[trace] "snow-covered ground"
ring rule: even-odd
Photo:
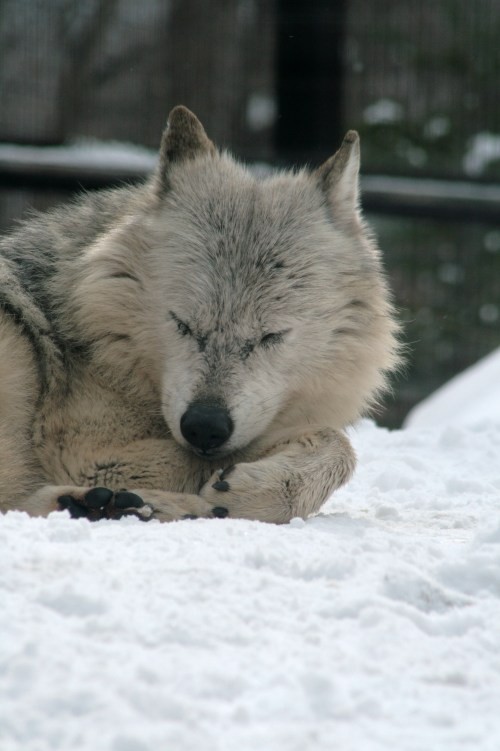
[[[474,424],[481,420],[493,420],[500,425],[500,348],[495,350],[472,366],[456,376],[413,409],[407,417],[405,422],[405,426],[426,427],[439,426],[444,424],[463,425]]]
[[[92,523],[55,513],[43,521],[13,511],[0,518],[0,751],[317,751],[498,751],[500,744],[500,422],[483,421],[470,427],[448,426],[388,432],[366,421],[351,432],[359,457],[359,469],[350,484],[332,497],[318,517],[281,527],[237,520],[188,521],[165,525],[132,520]]]

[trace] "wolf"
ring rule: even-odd
[[[114,519],[129,515],[166,521],[227,516],[280,524],[316,513],[331,493],[350,478],[356,459],[344,429],[376,404],[399,360],[398,325],[376,242],[360,214],[358,179],[360,152],[358,133],[349,131],[338,151],[316,170],[282,171],[260,179],[226,152],[217,149],[194,114],[181,105],[170,112],[155,173],[140,184],[85,194],[67,205],[28,219],[0,241],[0,509],[20,509],[34,516],[65,509],[74,517]]]

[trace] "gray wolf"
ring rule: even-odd
[[[181,105],[172,111],[162,139],[157,172],[142,184],[88,194],[63,207],[31,218],[0,241],[0,508],[21,509],[35,516],[66,508],[73,517],[114,518],[129,514],[168,521],[182,518],[224,516],[281,523],[316,512],[328,496],[351,477],[356,459],[343,429],[376,403],[398,361],[397,326],[376,243],[361,217],[358,202],[359,138],[349,131],[338,152],[317,169],[283,172],[261,179],[212,144],[197,118]]]

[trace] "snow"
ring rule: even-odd
[[[390,124],[398,122],[402,120],[404,113],[403,105],[391,99],[384,98],[376,101],[371,104],[364,109],[363,116],[364,122],[370,125]]]
[[[5,161],[19,165],[28,165],[34,162],[40,166],[69,165],[73,168],[92,167],[105,169],[126,168],[136,169],[146,173],[150,172],[155,168],[157,161],[157,153],[142,146],[116,141],[100,141],[96,139],[81,139],[65,145],[49,146],[36,146],[5,143],[0,144],[0,165]]]
[[[451,124],[450,120],[447,116],[437,115],[428,120],[424,127],[424,135],[430,140],[437,140],[449,134],[451,130]]]
[[[493,420],[500,425],[500,349],[497,349],[475,364],[455,377],[414,408],[407,417],[405,422],[405,426],[432,427],[437,427],[444,424],[453,425],[467,425],[477,423],[478,419]],[[497,310],[497,306],[491,305],[493,312]],[[491,307],[484,305],[485,309]]]
[[[6,143],[0,145],[0,170],[7,174],[31,174],[37,176],[44,175],[49,178],[67,175],[74,177],[75,173],[82,177],[90,176],[99,177],[107,182],[111,176],[115,178],[141,178],[152,172],[157,165],[158,154],[144,147],[121,142],[101,141],[90,139],[82,139],[65,145],[49,146],[19,145]]]
[[[500,160],[500,134],[486,132],[482,132],[474,135],[470,140],[468,145],[468,149],[463,159],[463,167],[465,172],[472,177],[477,177],[481,175],[486,171],[490,164]]]
[[[34,519],[15,511],[0,517],[0,748],[4,751],[154,751],[160,750],[373,751],[497,751],[500,747],[500,461],[500,423],[482,421],[471,426],[439,426],[390,432],[365,421],[350,432],[360,460],[355,479],[331,498],[319,516],[280,527],[242,520],[196,520],[163,525],[129,519],[91,524],[56,512],[47,519]]]
[[[276,120],[277,114],[277,107],[275,99],[265,94],[255,92],[250,95],[247,102],[246,111],[246,121],[252,131],[259,131],[272,126]]]

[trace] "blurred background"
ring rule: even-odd
[[[408,410],[449,378],[500,345],[500,0],[307,0],[0,0],[0,230],[8,229],[32,208],[44,209],[67,198],[74,192],[139,178],[152,168],[154,154],[170,107],[182,102],[199,116],[211,137],[247,162],[277,166],[307,163],[314,166],[333,153],[347,128],[357,128],[362,138],[363,206],[380,239],[410,353],[406,372],[394,381],[394,393],[377,419],[382,425],[399,426]],[[110,140],[140,145],[145,149],[103,148],[97,143]]]

